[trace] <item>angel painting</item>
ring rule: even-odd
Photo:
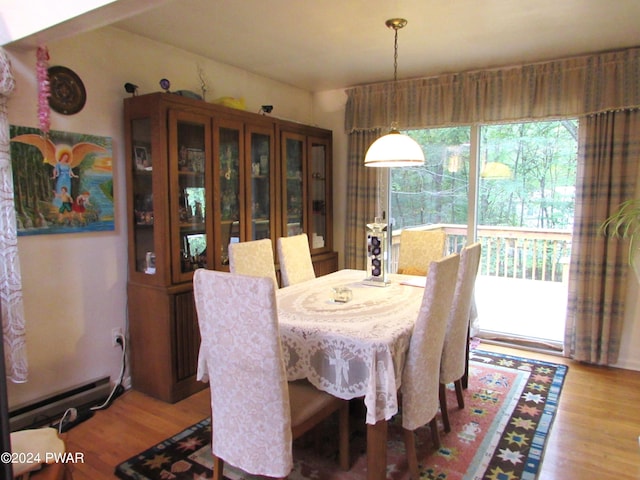
[[[112,174],[111,169],[111,142],[109,138],[52,131],[46,136],[35,129],[11,126],[11,153],[14,172],[14,186],[18,234],[53,233],[88,230],[113,230]],[[89,203],[89,197],[97,200]]]

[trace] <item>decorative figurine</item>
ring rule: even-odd
[[[168,79],[164,78],[162,79],[161,79],[159,83],[161,88],[167,93],[171,93],[169,91],[170,86],[170,82]]]

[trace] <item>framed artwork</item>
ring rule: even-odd
[[[112,153],[112,139],[107,137],[51,130],[46,137],[40,129],[10,125],[10,150],[13,173],[15,206],[18,236],[44,234],[114,231]]]

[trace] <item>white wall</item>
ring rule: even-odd
[[[339,255],[339,268],[344,268],[346,213],[347,167],[347,136],[344,130],[344,117],[347,97],[345,91],[341,89],[321,92],[314,94],[314,116],[315,120],[333,132],[333,213],[334,219],[333,223],[334,249]]]
[[[622,336],[619,359],[617,365],[622,368],[631,369],[640,371],[640,250],[636,249],[636,253],[634,261],[638,270],[636,273],[633,268],[629,267],[628,287],[627,292],[625,310],[625,319]],[[640,194],[640,178],[636,190],[636,199]]]
[[[136,37],[111,27],[48,44],[51,65],[64,65],[75,71],[82,79],[87,91],[87,101],[83,111],[69,117],[51,112],[51,129],[112,137],[116,231],[100,233],[43,235],[19,237],[18,244],[22,274],[29,364],[29,380],[26,384],[9,384],[9,405],[14,407],[102,376],[117,380],[120,368],[120,350],[111,346],[111,332],[114,327],[126,328],[127,235],[123,134],[123,98],[128,96],[123,87],[125,82],[137,83],[140,94],[160,91],[158,82],[163,76],[171,80],[172,90],[186,89],[199,92],[198,66],[202,67],[209,84],[208,100],[224,96],[244,96],[248,111],[257,112],[261,104],[274,104],[273,114],[306,123],[313,123],[312,97],[310,93],[231,67],[203,59],[192,54]],[[37,127],[37,89],[35,75],[36,52],[5,47],[10,57],[17,86],[8,104],[10,124]]]
[[[636,276],[630,272],[625,315],[625,321],[623,327],[623,331],[619,359],[616,365],[621,368],[630,369],[640,371],[640,285]]]

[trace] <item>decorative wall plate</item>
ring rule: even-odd
[[[52,109],[57,112],[66,115],[71,115],[77,113],[84,107],[86,100],[86,91],[82,81],[77,74],[67,67],[59,66],[53,66],[48,69],[48,73],[50,85],[50,91],[49,104]]]

